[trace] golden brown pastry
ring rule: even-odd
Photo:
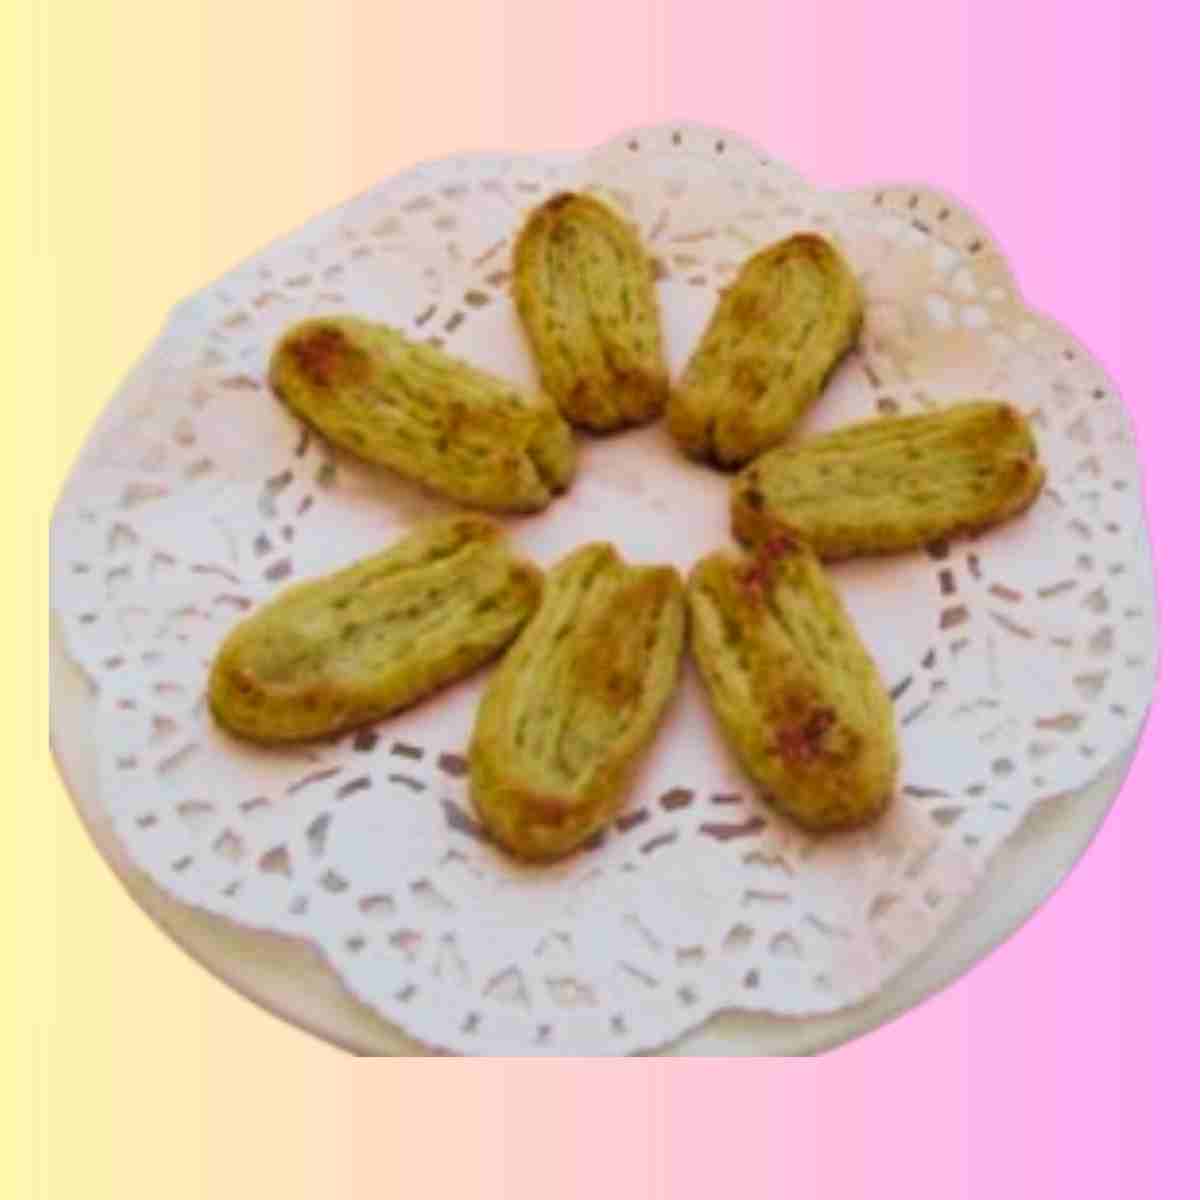
[[[685,635],[686,617],[682,583],[673,568],[627,566],[610,544],[596,543],[576,550],[547,573],[543,605],[492,676],[480,706],[470,752],[471,798],[482,821],[500,843],[521,857],[542,861],[564,855],[603,827],[620,808],[634,763],[651,740],[676,683]]]
[[[738,466],[781,440],[822,391],[831,372],[857,339],[863,313],[859,289],[850,267],[830,241],[806,232],[771,245],[750,258],[724,293],[667,406],[670,433],[687,454],[726,467]]]
[[[1044,475],[1029,422],[1010,404],[981,401],[957,405],[936,413],[878,419],[784,445],[763,455],[740,474],[733,487],[733,528],[738,538],[753,545],[783,533],[808,544],[826,561],[901,551],[957,534],[982,530],[1019,514],[1031,505],[1043,487]]]
[[[874,664],[813,552],[780,538],[760,548],[754,556],[718,551],[695,566],[688,585],[692,648],[725,739],[749,775],[774,803],[810,831],[830,831],[860,826],[881,815],[893,794],[898,758],[891,701]]]
[[[387,467],[408,479],[463,504],[498,512],[539,511],[569,485],[576,457],[571,432],[546,396],[524,394],[508,383],[383,325],[346,316],[307,320],[289,330],[275,348],[270,367],[270,384],[283,402],[335,444],[368,461]]]
[[[513,556],[499,528],[483,518],[460,516],[428,521],[385,552],[329,576],[293,585],[233,629],[222,645],[211,670],[209,700],[214,717],[230,731],[261,743],[285,742],[332,734],[408,706],[495,656],[514,638],[539,604],[542,577],[536,567]]]
[[[515,245],[513,287],[515,303],[537,362],[542,384],[568,421],[595,431],[610,431],[650,421],[662,413],[668,386],[652,267],[635,231],[603,202],[585,194],[561,193],[546,201],[529,216]]]

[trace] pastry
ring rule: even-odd
[[[582,546],[547,573],[543,603],[490,680],[481,703],[469,755],[472,800],[482,822],[496,840],[520,857],[541,861],[565,855],[603,827],[620,808],[634,764],[652,738],[676,683],[687,624],[682,582],[673,568],[627,566],[607,542]]]
[[[781,440],[822,391],[831,372],[856,341],[863,314],[859,290],[851,269],[833,245],[815,234],[798,234],[763,249],[747,261],[722,296],[668,403],[669,431],[686,454],[725,467],[739,466]]]
[[[759,548],[753,556],[721,551],[704,558],[694,567],[688,585],[692,646],[720,729],[749,776],[779,808],[809,831],[829,831],[860,826],[880,816],[893,794],[898,755],[891,701],[875,667],[818,560],[809,549],[779,538]]]
[[[326,317],[306,321],[289,330],[276,347],[270,365],[270,385],[286,405],[335,444],[365,460],[387,467],[435,492],[469,506],[499,512],[540,511],[569,484],[575,465],[572,433],[546,396],[524,394],[508,383],[384,325],[350,317]]]
[[[809,544],[824,561],[906,550],[957,534],[982,530],[1024,511],[1036,498],[1045,480],[1030,425],[1014,407],[1003,403],[982,401],[957,405],[935,413],[877,419],[781,446],[762,456],[743,471],[734,483],[732,507],[734,533],[750,545],[767,541],[782,533]]]
[[[214,717],[231,732],[262,743],[286,742],[332,734],[383,716],[411,704],[497,655],[517,634],[539,604],[542,578],[538,569],[514,556],[497,526],[480,517],[457,516],[427,522],[386,551],[326,577],[293,585],[234,628],[222,644],[211,670],[209,700]]]
[[[668,389],[652,266],[633,229],[604,203],[586,194],[560,193],[532,212],[515,242],[513,286],[515,303],[537,363],[542,385],[570,422],[594,431],[611,431],[651,421],[662,412]]]

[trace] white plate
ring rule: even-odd
[[[927,188],[820,192],[727,133],[666,128],[630,133],[587,156],[467,156],[407,171],[264,252],[182,307],[101,419],[66,486],[53,531],[52,733],[83,818],[139,902],[216,973],[290,1019],[364,1053],[400,1052],[411,1029],[425,1044],[468,1053],[623,1053],[671,1046],[688,1052],[807,1052],[845,1040],[939,988],[1023,920],[1081,852],[1120,786],[1149,698],[1157,656],[1153,588],[1128,421],[1102,369],[1061,328],[1025,309],[1003,257],[970,214]],[[897,802],[876,828],[840,839],[811,840],[757,801],[722,745],[690,667],[623,815],[600,845],[548,871],[525,873],[471,834],[456,758],[468,736],[478,677],[356,738],[265,755],[214,730],[202,701],[208,655],[238,614],[292,577],[323,571],[372,549],[439,504],[305,435],[262,384],[267,352],[286,323],[315,311],[365,311],[529,384],[533,374],[505,286],[508,245],[524,211],[558,187],[595,187],[630,213],[659,263],[668,356],[678,371],[721,286],[748,251],[796,228],[820,228],[841,242],[868,300],[863,337],[805,423],[809,429],[991,393],[1019,402],[1035,423],[1051,483],[1029,517],[947,549],[836,568],[838,585],[897,698],[904,766]],[[544,565],[581,541],[612,536],[633,559],[689,563],[726,538],[726,479],[679,456],[659,427],[584,443],[575,485],[542,516],[512,523],[513,536]],[[64,652],[84,669],[97,690],[91,700]]]

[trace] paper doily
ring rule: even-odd
[[[800,1017],[861,1002],[930,945],[999,846],[1039,800],[1082,786],[1131,744],[1149,701],[1157,662],[1154,601],[1136,461],[1126,415],[1100,367],[1061,329],[1024,308],[1002,256],[961,206],[924,188],[820,192],[734,136],[689,126],[629,133],[586,156],[467,156],[422,166],[385,183],[285,239],[175,311],[160,339],[112,403],[60,502],[52,534],[52,598],[70,654],[95,685],[101,791],[115,829],[133,861],[171,895],[245,925],[309,938],[355,995],[424,1043],[459,1053],[620,1054],[657,1047],[731,1007]],[[552,868],[519,867],[488,843],[470,813],[463,755],[484,673],[372,728],[301,749],[262,751],[214,729],[203,699],[209,658],[231,624],[286,583],[343,565],[386,544],[414,520],[449,507],[331,448],[296,422],[263,384],[268,352],[285,325],[314,313],[353,312],[385,321],[530,386],[534,376],[507,291],[510,242],[528,208],[565,186],[599,191],[630,214],[656,259],[671,368],[682,366],[722,286],[754,249],[799,228],[834,236],[860,276],[868,305],[863,337],[803,426],[823,430],[878,412],[913,411],[970,396],[1004,396],[1032,415],[1050,482],[1031,514],[997,531],[918,554],[835,568],[836,581],[895,694],[903,760],[900,794],[881,825],[846,837],[812,839],[766,807],[724,751],[691,667],[619,820],[583,852]],[[633,561],[673,561],[683,569],[728,538],[728,478],[680,458],[661,425],[603,439],[583,438],[576,484],[543,515],[508,522],[513,538],[545,566],[584,540],[611,538]]]

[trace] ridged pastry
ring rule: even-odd
[[[522,394],[516,387],[426,344],[415,342],[387,326],[347,316],[310,319],[288,330],[276,347],[270,365],[270,382],[275,392],[295,413],[340,447],[465,505],[498,512],[539,511],[567,486],[574,470],[575,452],[571,431],[546,396]]]
[[[694,567],[688,586],[692,647],[720,728],[747,773],[776,805],[812,832],[858,827],[881,815],[893,794],[898,758],[891,701],[876,668],[817,559],[808,549],[778,538],[751,556],[719,551]]]
[[[300,740],[331,734],[384,716],[461,677],[500,652],[518,633],[540,603],[541,575],[537,568],[513,555],[499,529],[485,518],[460,516],[429,521],[384,552],[331,575],[293,585],[233,629],[221,647],[211,670],[209,696],[212,713],[223,726],[246,738],[267,743]]]
[[[537,363],[542,385],[569,421],[594,431],[610,431],[651,421],[663,411],[668,386],[652,266],[633,229],[604,203],[584,194],[561,193],[546,201],[529,216],[515,243],[513,286],[515,303]]]
[[[851,269],[833,244],[814,234],[798,234],[763,249],[747,261],[722,296],[668,403],[668,425],[673,438],[687,454],[726,467],[739,466],[781,440],[822,391],[831,372],[857,339],[863,313],[859,289]]]
[[[673,568],[626,566],[609,543],[594,543],[576,550],[547,573],[543,604],[491,678],[480,706],[470,751],[471,798],[482,821],[500,843],[524,859],[545,860],[564,855],[603,827],[619,809],[636,759],[651,740],[676,683],[687,626],[683,584]]]
[[[778,447],[748,466],[734,482],[732,508],[734,532],[750,545],[785,534],[810,545],[825,561],[901,551],[961,533],[985,529],[1026,510],[1039,494],[1045,478],[1032,432],[1026,419],[1009,404],[983,401],[959,404],[936,413],[873,420]]]

